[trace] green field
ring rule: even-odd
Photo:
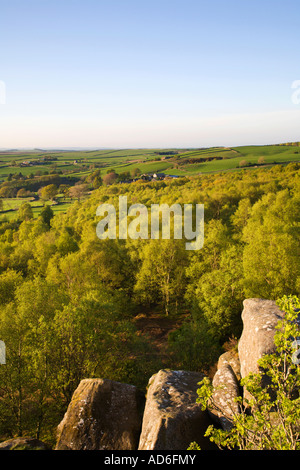
[[[3,198],[3,210],[0,214],[9,220],[10,220],[16,217],[18,209],[24,202],[28,202],[31,206],[33,211],[33,214],[35,218],[39,215],[41,210],[44,206],[43,202],[39,200],[31,200],[34,198]],[[67,210],[74,202],[67,198],[64,201],[60,196],[57,200],[58,204],[51,204],[51,207],[54,213],[55,214],[61,212],[65,213]]]
[[[165,172],[166,174],[183,175],[193,175],[199,173],[205,173],[228,170],[239,168],[240,161],[244,160],[253,165],[257,164],[260,157],[264,157],[266,164],[286,163],[300,160],[300,148],[294,145],[272,145],[268,146],[249,146],[229,148],[191,149],[140,149],[106,150],[39,153],[0,153],[0,180],[5,181],[10,175],[21,173],[25,176],[36,175],[36,172],[52,174],[57,172],[61,174],[80,177],[89,174],[93,168],[100,168],[102,176],[112,169],[119,173],[130,171],[136,168],[140,169],[142,173]],[[158,155],[158,152],[166,152],[166,150],[179,152],[177,155],[170,155],[167,159],[162,155]],[[39,163],[45,156],[57,158],[57,161]],[[22,162],[31,161],[30,166],[22,166]],[[199,159],[206,159],[206,161],[195,161]]]
[[[58,175],[64,179],[64,183],[69,182],[70,186],[74,185],[76,181],[79,183],[84,182],[86,177],[96,170],[100,171],[101,177],[113,170],[119,175],[125,172],[129,173],[133,170],[138,168],[142,174],[163,173],[167,175],[182,176],[192,176],[203,174],[227,171],[238,171],[244,168],[254,168],[300,161],[300,142],[287,144],[258,146],[222,147],[216,147],[201,149],[117,149],[82,151],[43,151],[0,153],[0,186],[21,176],[19,187],[29,179],[33,181],[45,175]],[[3,205],[2,215],[10,219],[16,216],[18,208],[25,201],[30,202],[35,218],[39,213],[45,202],[33,198],[7,197],[2,197]],[[59,197],[55,199],[59,204],[52,204],[53,212],[65,212],[73,201]]]
[[[256,146],[238,147],[227,149],[209,149],[196,152],[186,152],[180,156],[180,160],[194,159],[199,158],[207,158],[207,162],[196,163],[180,165],[175,169],[167,170],[165,173],[177,175],[193,175],[201,173],[209,173],[218,171],[222,171],[240,169],[240,162],[244,160],[249,164],[254,166],[257,165],[260,157],[264,157],[264,165],[283,164],[300,161],[300,148],[291,145],[286,146]],[[208,161],[211,157],[221,158],[216,160]]]

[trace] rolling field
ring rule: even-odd
[[[70,186],[74,185],[74,177],[84,182],[86,177],[97,169],[101,172],[101,177],[113,170],[118,174],[129,173],[138,168],[142,174],[164,173],[168,175],[181,176],[194,176],[200,174],[228,171],[238,171],[244,168],[255,168],[259,166],[271,166],[277,164],[286,164],[300,161],[300,143],[293,144],[254,146],[244,146],[228,148],[224,147],[219,147],[200,149],[119,149],[76,151],[61,151],[45,152],[40,151],[24,152],[0,152],[0,184],[9,181],[13,181],[20,174],[24,181],[28,178],[37,178],[44,175],[59,175],[70,180]],[[29,202],[33,209],[33,213],[36,218],[43,206],[43,201],[32,198],[8,197],[2,197],[3,205],[3,215],[10,219],[16,216],[17,210],[24,201]],[[51,206],[54,212],[66,211],[73,201],[57,197],[58,204]]]
[[[21,205],[25,202],[29,203],[32,208],[34,218],[38,217],[41,210],[44,206],[43,202],[39,200],[33,200],[33,198],[3,198],[3,212],[0,214],[9,220],[11,220],[17,216],[17,212]],[[56,200],[58,200],[58,204],[51,204],[51,207],[54,213],[55,214],[61,212],[66,212],[69,207],[73,204],[74,200],[68,199],[64,200],[60,197]]]
[[[265,164],[284,164],[294,161],[300,161],[300,148],[293,145],[271,145],[269,146],[250,146],[227,148],[189,149],[140,149],[106,150],[39,153],[22,153],[10,154],[0,153],[0,180],[5,181],[10,174],[17,174],[21,172],[24,176],[34,175],[38,172],[44,174],[49,174],[57,172],[65,175],[80,176],[86,176],[95,168],[100,168],[102,176],[111,170],[115,170],[118,174],[138,168],[144,173],[163,172],[176,175],[194,175],[198,173],[203,173],[236,169],[242,160],[246,160],[248,164],[256,165],[260,157],[264,158]],[[58,160],[41,164],[41,160],[46,154]],[[177,152],[177,155],[170,155],[166,157],[157,153],[166,151]],[[21,166],[24,161],[31,161],[30,166]]]
[[[227,149],[211,149],[195,152],[186,152],[180,156],[180,160],[186,160],[186,164],[178,166],[171,171],[167,170],[166,173],[170,174],[186,176],[202,173],[207,173],[240,169],[240,162],[245,161],[249,164],[254,166],[258,164],[260,158],[263,157],[264,161],[263,165],[286,164],[292,162],[300,162],[300,148],[290,145],[288,146],[258,146],[238,147]],[[195,159],[200,158],[207,159],[207,161],[199,163],[189,163],[189,159]],[[215,156],[216,160],[209,160]],[[223,159],[217,159],[221,157]]]

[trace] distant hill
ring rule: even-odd
[[[65,178],[69,178],[71,186],[76,181],[83,180],[95,170],[99,170],[101,177],[112,171],[126,179],[125,175],[147,175],[155,173],[161,173],[174,176],[189,176],[227,171],[239,171],[245,169],[291,163],[300,161],[300,142],[272,145],[260,145],[229,147],[194,148],[114,149],[82,149],[74,148],[55,150],[35,149],[30,151],[12,149],[0,152],[0,183],[5,182],[17,175],[26,178],[40,177],[42,175],[49,175],[58,174]]]

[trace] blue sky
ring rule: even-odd
[[[59,0],[0,0],[0,82],[5,84],[6,94],[5,104],[0,104],[0,148],[33,147],[115,147],[195,147],[221,145],[263,144],[300,140],[300,106],[292,102],[292,83],[300,78],[300,31],[299,26],[300,0],[221,0],[150,0]]]

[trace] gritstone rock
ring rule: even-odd
[[[139,450],[186,450],[191,442],[197,442],[203,450],[209,448],[213,448],[209,440],[203,437],[207,428],[212,422],[207,412],[201,410],[201,406],[196,403],[198,384],[204,377],[202,373],[183,371],[162,370],[150,378],[145,408],[141,435],[139,445]]]
[[[73,396],[66,413],[58,428],[58,436],[56,450],[137,450],[141,426],[142,412],[142,399],[136,387],[134,386],[105,379],[86,379],[81,381]]]

